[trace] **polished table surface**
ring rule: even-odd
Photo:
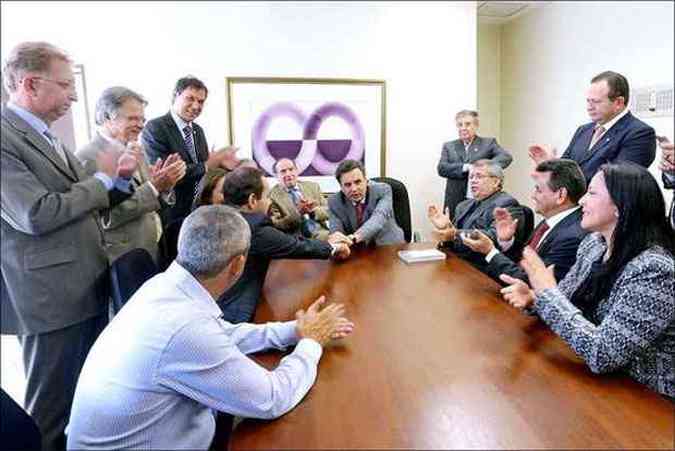
[[[332,302],[344,303],[356,327],[354,333],[342,342],[331,344],[324,352],[314,387],[295,409],[276,421],[244,420],[235,427],[230,444],[230,449],[431,448],[493,449],[498,448],[657,448],[672,449],[675,442],[675,405],[623,375],[594,375],[568,346],[535,317],[526,316],[500,299],[498,284],[452,254],[444,261],[406,265],[396,257],[397,246],[365,251],[345,262],[281,260],[273,263],[266,281],[263,301],[256,312],[255,322],[292,319],[295,310],[306,307],[322,293]],[[272,369],[284,354],[275,351],[256,355],[257,361]],[[419,244],[410,246],[425,248],[431,244]]]

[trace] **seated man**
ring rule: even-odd
[[[402,230],[395,221],[392,204],[392,191],[388,184],[367,181],[365,170],[361,162],[354,160],[344,160],[338,165],[335,176],[341,187],[341,192],[333,194],[328,201],[330,231],[346,234],[353,244],[363,243],[367,245],[381,245],[404,243],[404,235]]]
[[[298,311],[295,322],[232,325],[222,320],[215,299],[238,279],[244,267],[251,236],[249,226],[234,209],[218,205],[199,208],[185,219],[180,234],[177,259],[166,272],[158,274],[140,288],[104,331],[91,349],[79,378],[68,428],[68,449],[208,449],[214,436],[215,424],[214,410],[241,416],[269,419],[279,417],[297,405],[314,383],[323,345],[333,338],[342,338],[352,332],[353,324],[343,316],[345,308],[335,303],[320,311],[323,296],[304,312]],[[294,345],[294,351],[283,359],[275,370],[268,371],[245,355],[270,347],[282,349]]]
[[[275,163],[274,168],[279,182],[270,192],[271,206],[270,215],[275,226],[281,230],[311,238],[326,240],[329,233],[327,224],[328,216],[328,210],[327,203],[321,192],[321,188],[317,183],[309,181],[299,181],[297,167],[293,161],[283,157]]]
[[[347,258],[350,252],[346,237],[339,234],[328,237],[328,242],[292,236],[276,229],[267,214],[270,203],[268,196],[269,187],[261,170],[248,167],[242,167],[236,169],[226,176],[223,183],[223,197],[225,203],[238,209],[250,227],[251,235],[251,246],[242,275],[237,282],[218,299],[218,304],[222,310],[224,320],[234,323],[245,322],[252,320],[257,305],[262,293],[262,289],[271,259],[327,259],[332,256],[338,259]]]
[[[535,211],[544,218],[536,227],[526,244],[536,251],[547,266],[554,265],[554,274],[557,281],[562,280],[576,260],[576,255],[579,245],[587,233],[581,227],[582,212],[578,204],[579,199],[585,194],[586,184],[584,176],[578,164],[574,160],[557,159],[540,162],[532,176],[535,182],[532,198],[535,205]],[[484,255],[487,263],[485,270],[491,277],[502,283],[498,276],[505,274],[529,283],[526,272],[516,263],[521,259],[523,246],[515,242],[517,222],[505,208],[497,208],[494,212],[498,241],[503,253],[499,251],[488,236],[480,232],[476,238],[462,237],[464,244],[474,251]]]
[[[496,243],[497,238],[496,223],[493,212],[496,207],[508,208],[518,216],[522,216],[522,210],[517,200],[502,190],[504,177],[502,168],[499,164],[486,160],[479,160],[473,164],[469,177],[469,184],[473,198],[462,201],[456,208],[454,216],[454,224],[450,219],[447,211],[443,215],[435,205],[431,205],[428,210],[428,217],[436,229],[436,233],[441,239],[440,247],[449,248],[463,257],[468,259],[479,266],[484,266],[482,256],[466,246],[460,238],[460,232],[468,232],[476,230],[480,230]]]
[[[675,189],[675,145],[669,141],[667,137],[659,136],[658,139],[662,153],[659,167],[662,172],[662,179],[665,189]],[[675,198],[673,198],[669,210],[669,223],[672,229],[675,231]]]

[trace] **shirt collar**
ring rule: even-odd
[[[50,131],[48,125],[41,119],[35,115],[31,112],[17,105],[10,101],[8,101],[6,106],[32,127],[38,134],[43,135],[46,131]]]
[[[626,108],[625,109],[612,119],[603,125],[604,129],[605,129],[605,133],[613,126],[623,117],[627,114],[628,114],[629,110],[630,109]],[[597,128],[598,124],[596,124]]]
[[[188,125],[192,127],[192,123],[190,122],[186,122],[171,109],[170,111],[173,119],[177,126],[181,132],[182,135],[183,133],[183,129]]]
[[[579,209],[579,206],[573,207],[558,213],[554,215],[549,218],[545,219],[546,224],[548,225],[549,229],[552,229],[559,223],[568,216]]]
[[[222,312],[209,292],[201,285],[197,279],[177,262],[175,260],[164,273],[168,280],[172,280],[181,291],[188,297],[195,302],[195,307],[206,312],[216,318],[222,317]]]

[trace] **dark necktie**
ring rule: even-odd
[[[535,250],[537,250],[539,246],[541,240],[543,236],[550,228],[544,219],[538,226],[535,230],[529,243],[527,244]]]
[[[190,125],[186,125],[183,129],[184,136],[185,148],[188,154],[192,159],[194,163],[197,163],[196,150],[195,152],[193,137],[192,127]]]
[[[364,213],[365,205],[364,203],[359,203],[355,205],[356,217],[357,223],[357,227],[361,226],[363,222],[363,217]]]

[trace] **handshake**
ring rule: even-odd
[[[340,232],[336,231],[329,235],[327,241],[333,248],[332,256],[337,260],[343,260],[349,257],[351,253],[350,247],[358,242],[358,237],[356,234],[346,235]]]

